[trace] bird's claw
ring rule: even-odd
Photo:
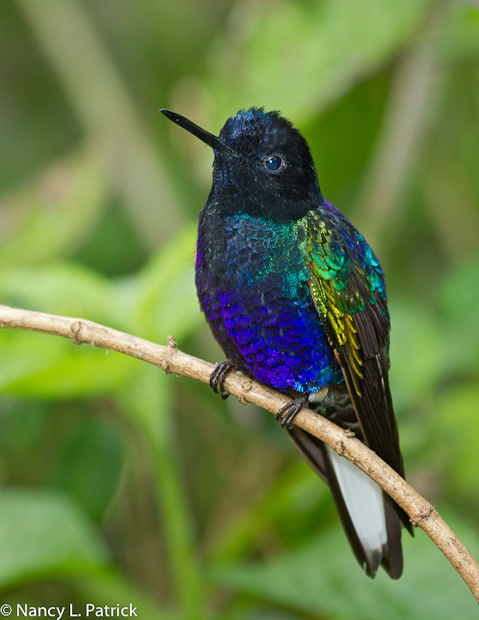
[[[294,421],[297,415],[302,408],[306,406],[308,402],[308,398],[305,396],[300,396],[293,399],[289,402],[277,412],[276,417],[277,420],[283,429],[290,430],[294,427]]]
[[[227,375],[232,371],[237,369],[234,363],[230,361],[226,361],[217,365],[211,374],[209,383],[211,387],[215,393],[221,393],[221,397],[225,400],[229,395],[229,393],[224,391],[223,385]]]

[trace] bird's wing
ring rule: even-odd
[[[364,442],[399,473],[403,476],[403,467],[388,381],[389,357],[388,353],[390,324],[387,306],[384,275],[377,259],[365,240],[349,222],[338,214],[316,210],[309,213],[307,224],[306,247],[306,261],[310,277],[308,283],[314,303],[341,368],[350,397],[361,429]]]

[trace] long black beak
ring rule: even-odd
[[[166,117],[191,133],[208,145],[212,147],[214,150],[230,154],[232,154],[236,152],[228,146],[218,137],[208,132],[181,115],[166,109],[159,109]]]

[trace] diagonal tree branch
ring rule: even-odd
[[[294,420],[297,425],[326,443],[337,452],[352,462],[380,485],[406,512],[415,526],[419,526],[431,539],[455,568],[479,603],[479,564],[440,516],[434,507],[421,496],[373,452],[360,441],[318,414],[304,408]],[[0,305],[0,327],[42,332],[69,338],[76,344],[88,343],[132,356],[162,368],[165,372],[187,377],[208,383],[214,365],[181,352],[171,336],[166,347],[83,319],[65,317],[18,309]],[[224,388],[244,403],[249,402],[275,413],[289,401],[287,397],[266,387],[255,381],[232,373],[225,379]]]

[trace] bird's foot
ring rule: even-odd
[[[225,400],[229,395],[229,393],[224,391],[223,386],[225,380],[228,374],[232,371],[237,369],[234,363],[230,361],[226,361],[217,365],[213,371],[210,376],[210,385],[215,393],[221,393],[221,397]]]
[[[302,395],[293,399],[278,411],[276,415],[276,419],[280,424],[283,429],[290,430],[294,427],[294,420],[299,412],[303,407],[307,406],[308,402],[308,395]]]

